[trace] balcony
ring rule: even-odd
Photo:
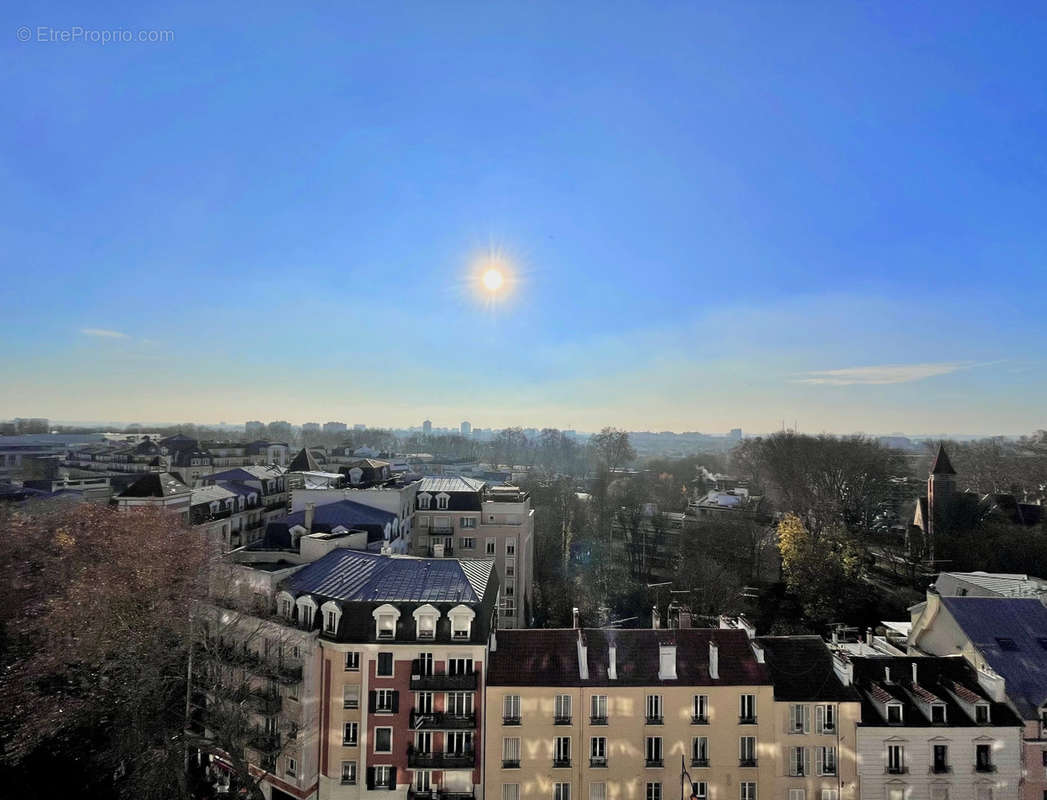
[[[609,723],[606,716],[590,716],[590,724],[596,726],[605,726]]]
[[[251,692],[247,699],[247,706],[251,709],[265,716],[271,716],[279,713],[282,707],[282,698],[278,693],[256,692]]]
[[[521,763],[519,759],[502,759],[502,765],[503,769],[516,769],[520,768],[520,763]]]
[[[757,758],[739,758],[739,767],[757,767]]]
[[[980,773],[992,773],[996,771],[996,766],[992,764],[986,763],[975,764],[975,772]]]
[[[899,775],[906,774],[908,771],[907,767],[903,766],[888,766],[886,769],[886,774],[893,775]]]
[[[412,769],[436,769],[440,770],[447,769],[462,769],[475,767],[475,751],[469,750],[457,753],[419,752],[412,747],[408,751],[408,767]]]
[[[554,718],[554,725],[571,725],[572,721],[572,717],[569,715],[555,715]]]
[[[412,671],[409,687],[411,691],[475,691],[478,684],[478,674],[477,669],[470,673],[451,675],[444,673],[422,674],[420,660],[414,660],[412,664]]]
[[[424,713],[412,711],[410,717],[410,724],[413,730],[465,730],[477,728],[475,714],[461,715],[439,712]]]
[[[663,717],[660,715],[655,716],[651,715],[647,715],[644,722],[648,725],[663,725]]]
[[[251,734],[248,738],[247,743],[249,747],[261,753],[274,753],[279,751],[281,747],[280,735],[276,733],[266,733],[258,731]]]
[[[931,770],[931,774],[948,774],[952,772],[952,768],[950,766],[942,764],[938,764],[936,765],[932,765]]]
[[[746,715],[739,716],[739,725],[753,725],[757,724],[757,717],[754,715],[750,716]]]
[[[646,758],[645,761],[645,768],[659,768],[664,767],[664,760],[661,758]]]
[[[408,789],[408,800],[475,800],[475,795],[471,792],[452,792],[440,790],[435,790],[423,791],[412,789]]]
[[[708,758],[692,758],[690,766],[698,768],[709,768],[709,762]]]
[[[442,557],[453,557],[453,546],[444,545],[442,548]],[[431,545],[427,550],[427,557],[432,558],[437,557],[435,548]]]
[[[569,768],[571,765],[571,758],[554,758],[552,764],[553,768]]]
[[[589,766],[592,768],[607,768],[607,760],[606,756],[591,756],[589,760]]]
[[[502,721],[504,726],[519,726],[521,723],[521,717],[518,715],[514,716],[503,716]]]
[[[703,715],[691,715],[691,725],[705,725],[709,724],[709,720],[707,716]]]
[[[449,524],[450,525],[431,525],[423,526],[424,531],[431,535],[454,535],[454,526]]]

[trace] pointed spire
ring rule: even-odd
[[[955,475],[956,473],[945,450],[943,443],[939,443],[939,447],[931,471],[931,475],[937,475],[946,474]]]

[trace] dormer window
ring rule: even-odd
[[[323,605],[321,609],[323,616],[323,630],[325,634],[336,635],[342,612],[340,606],[333,601],[329,601]]]
[[[985,725],[990,723],[990,711],[988,703],[979,703],[975,705],[975,720],[977,724]]]
[[[449,506],[449,497],[446,493],[442,493],[436,496],[437,502],[437,508],[441,510],[446,510]]]
[[[416,637],[419,639],[425,639],[430,640],[435,638],[436,628],[437,621],[439,617],[439,612],[433,605],[427,604],[420,607],[413,612],[413,616],[416,624]]]
[[[935,703],[930,706],[931,718],[931,722],[935,724],[945,724],[946,720],[946,708],[944,703]]]
[[[903,723],[903,716],[902,705],[899,703],[891,703],[886,706],[887,716],[887,720],[889,724],[894,724],[899,725]]]
[[[306,595],[301,597],[297,600],[299,627],[308,630],[312,629],[317,607],[312,598]]]
[[[469,640],[471,637],[471,626],[475,616],[475,612],[471,609],[464,605],[458,605],[448,613],[451,623],[451,635],[453,640]]]
[[[430,507],[432,496],[426,493],[418,494],[418,503],[419,509],[428,510]]]
[[[295,603],[293,596],[286,592],[280,592],[277,597],[277,606],[279,615],[284,618],[289,620],[293,618],[293,614]]]
[[[389,604],[385,604],[374,610],[373,615],[376,625],[376,638],[379,640],[391,640],[395,638],[396,626],[398,620],[400,616],[400,611],[396,607]]]

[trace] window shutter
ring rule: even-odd
[[[806,777],[810,775],[809,762],[809,748],[801,748],[802,759],[803,773]]]
[[[803,729],[804,733],[810,733],[810,706],[804,704],[803,709],[804,714],[803,725]]]
[[[392,698],[391,709],[393,713],[398,713],[399,709],[399,691],[392,691]]]
[[[369,713],[375,713],[376,709],[376,691],[372,690],[368,692],[368,709]]]
[[[375,774],[375,768],[369,765],[366,772],[366,785],[368,790],[374,790]]]
[[[824,706],[819,704],[815,709],[815,720],[816,732],[821,733],[824,728]]]
[[[789,707],[789,720],[788,718],[786,733],[793,733],[796,728],[796,704],[790,704]]]
[[[397,769],[395,766],[390,768],[390,772],[388,786],[388,790],[395,790],[397,787]]]

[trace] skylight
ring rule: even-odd
[[[1018,651],[1019,649],[1016,643],[1012,638],[1002,637],[996,637],[996,641],[1000,648],[1005,651]]]

